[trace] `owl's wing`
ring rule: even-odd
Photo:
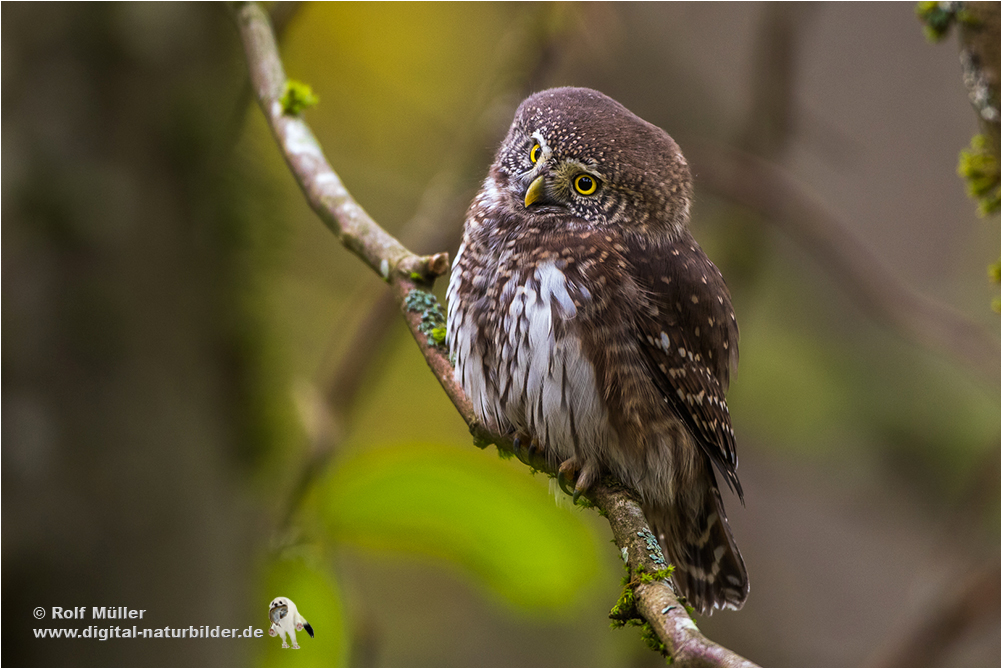
[[[724,478],[730,488],[743,499],[743,492],[736,474],[737,460],[734,435],[725,396],[731,368],[737,364],[738,331],[728,291],[720,273],[689,235],[674,243],[631,249],[630,257],[637,281],[647,293],[647,308],[638,310],[636,323],[641,338],[640,347],[654,381],[674,411],[683,421]]]

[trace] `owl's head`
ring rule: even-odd
[[[640,118],[606,95],[587,88],[556,88],[533,94],[520,105],[490,173],[498,189],[504,193],[509,207],[522,210],[519,214],[537,219],[572,216],[599,226],[620,226],[647,234],[667,234],[675,238],[687,227],[691,194],[690,170],[676,143],[662,130]]]

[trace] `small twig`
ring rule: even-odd
[[[414,338],[432,371],[476,438],[511,450],[511,442],[487,432],[475,417],[470,402],[453,378],[453,369],[443,350],[431,343],[421,329],[421,315],[406,309],[405,300],[412,290],[429,288],[437,276],[445,272],[448,266],[444,253],[422,258],[412,253],[374,222],[350,195],[324,157],[319,145],[302,118],[284,115],[279,99],[285,84],[285,76],[267,15],[257,4],[236,4],[235,10],[253,84],[259,103],[288,164],[312,208],[343,244],[386,280]],[[666,652],[681,666],[753,666],[743,658],[703,637],[689,617],[679,618],[679,603],[667,583],[644,583],[636,586],[637,608],[665,645]],[[639,506],[627,492],[598,484],[589,494],[607,515],[618,545],[625,550],[634,570],[644,560],[637,543],[638,533],[650,532]]]
[[[254,94],[249,78],[245,78],[242,82],[233,107],[222,144],[224,150],[220,152],[220,159],[230,156],[241,137],[247,112],[254,98]],[[298,0],[287,0],[273,4],[269,13],[276,42],[281,42],[283,35],[294,18],[302,7],[304,3]]]
[[[304,4],[301,0],[286,0],[272,4],[269,11],[269,16],[272,24],[272,28],[277,41],[281,41],[282,37],[294,18],[302,8]]]

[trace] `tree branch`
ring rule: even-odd
[[[947,659],[946,654],[960,639],[978,625],[996,624],[999,611],[999,591],[1002,584],[999,561],[993,558],[965,577],[952,580],[948,587],[934,599],[934,603],[905,635],[875,655],[867,662],[870,666],[886,667],[942,666]]]
[[[406,298],[414,290],[428,290],[436,278],[448,270],[448,255],[441,253],[424,257],[413,254],[378,225],[351,196],[325,158],[309,127],[301,118],[284,114],[281,98],[287,81],[267,14],[255,3],[240,3],[234,8],[256,97],[286,161],[314,211],[343,244],[386,280],[428,365],[478,441],[511,451],[511,441],[488,433],[474,415],[471,403],[453,378],[453,369],[444,350],[430,343],[422,328],[422,314],[407,309]],[[632,583],[637,612],[645,619],[670,656],[679,666],[755,666],[745,659],[705,638],[698,630],[666,580]],[[617,545],[623,550],[632,575],[651,574],[659,570],[644,537],[653,537],[638,504],[628,492],[604,482],[595,486],[589,495],[609,519]]]
[[[988,148],[992,150],[997,158],[999,154],[1000,124],[1001,119],[999,94],[1000,86],[1000,50],[999,41],[1000,19],[1000,7],[998,2],[964,2],[964,10],[969,18],[959,22],[960,59],[963,71],[963,79],[983,132],[989,137]]]

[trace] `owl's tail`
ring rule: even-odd
[[[670,563],[675,566],[673,579],[678,589],[686,598],[688,604],[701,614],[711,614],[715,608],[741,609],[750,589],[743,559],[735,543],[725,515],[721,498],[716,486],[710,485],[702,497],[687,504],[682,499],[671,505],[644,505],[644,512]]]

